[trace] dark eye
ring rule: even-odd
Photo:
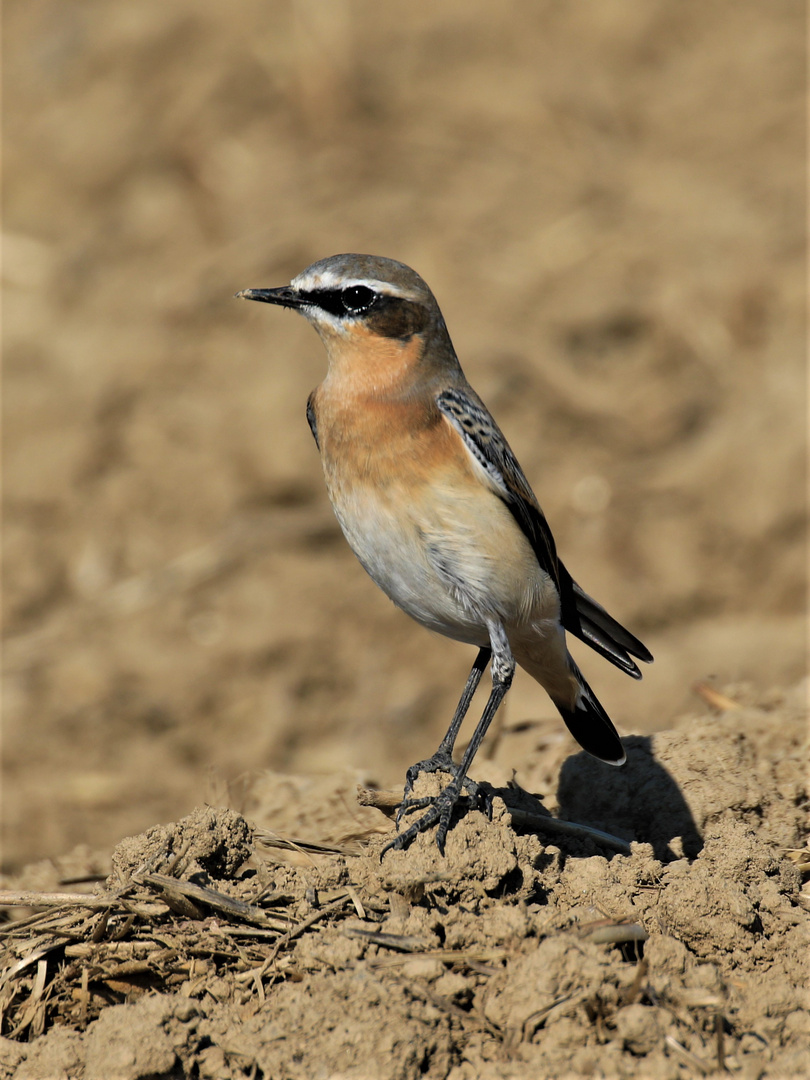
[[[372,289],[361,285],[344,288],[341,293],[341,301],[347,313],[352,314],[357,314],[365,311],[370,308],[376,299],[376,294]]]

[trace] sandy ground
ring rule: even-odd
[[[121,838],[185,816],[200,804],[229,805],[265,827],[283,831],[287,803],[309,790],[313,806],[345,806],[357,781],[391,787],[439,742],[472,658],[465,647],[427,635],[379,595],[347,549],[327,503],[303,404],[325,371],[321,345],[300,318],[231,299],[238,288],[282,284],[314,259],[347,249],[389,255],[415,266],[436,292],[466,372],[503,427],[542,503],[570,571],[653,649],[657,661],[638,685],[582,649],[576,655],[624,736],[647,741],[695,707],[694,683],[742,686],[740,701],[779,710],[805,671],[804,10],[795,0],[684,5],[645,0],[579,5],[412,4],[391,12],[364,0],[325,4],[244,1],[236,10],[204,1],[6,4],[3,391],[3,869],[9,874],[84,845],[103,861]],[[533,791],[542,755],[555,767],[576,750],[539,687],[520,676],[473,773]],[[610,805],[602,772],[564,812],[637,839],[638,790]],[[729,754],[747,737],[752,771],[769,768],[780,733],[728,726]],[[563,849],[554,903],[562,905],[579,854]],[[785,821],[764,840],[773,856],[802,839]],[[508,902],[539,903],[534,868]],[[547,939],[533,915],[513,957]],[[309,836],[330,839],[327,809]],[[657,1009],[653,998],[636,992],[631,1008]],[[703,964],[687,929],[674,936]],[[515,859],[536,866],[524,836]],[[706,832],[695,866],[713,850]],[[668,875],[672,853],[654,850]]]
[[[350,782],[314,785],[303,778],[268,777],[250,793],[250,821],[230,809],[201,808],[178,823],[154,828],[117,846],[106,888],[56,900],[36,917],[3,928],[9,961],[0,977],[0,995],[9,1037],[0,1040],[0,1076],[22,1080],[113,1080],[189,1076],[219,1080],[266,1077],[404,1080],[408,1078],[635,1077],[657,1080],[728,1074],[745,1078],[806,1076],[810,1065],[810,1019],[806,988],[810,894],[800,886],[810,870],[810,852],[796,847],[807,834],[806,685],[758,700],[738,689],[720,713],[684,716],[670,731],[627,739],[628,767],[608,773],[584,754],[525,752],[525,732],[504,735],[497,756],[522,755],[533,796],[513,784],[497,784],[498,759],[487,763],[495,788],[493,818],[471,810],[449,831],[445,858],[439,857],[431,834],[422,834],[406,852],[379,853],[393,831],[379,810],[356,806]],[[34,865],[12,884],[18,889],[54,889],[65,876],[98,870],[98,862],[79,849],[69,858]],[[297,852],[277,848],[279,833],[297,838]],[[438,776],[421,780],[421,794],[437,790]],[[562,818],[580,828],[561,834],[552,828]],[[582,825],[603,830],[594,839]]]

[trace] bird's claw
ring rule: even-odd
[[[445,841],[454,809],[463,807],[464,813],[471,809],[479,809],[492,821],[494,793],[488,785],[480,784],[466,777],[459,781],[458,768],[452,761],[441,759],[437,756],[410,768],[407,773],[404,797],[396,816],[396,826],[398,830],[401,819],[427,807],[427,812],[383,848],[380,858],[391,849],[402,850],[408,847],[418,834],[438,823],[436,842],[440,852],[444,854]],[[423,771],[446,771],[453,777],[450,783],[436,796],[409,798],[416,776]]]
[[[403,850],[409,846],[419,833],[423,832],[438,823],[436,842],[441,854],[444,855],[445,842],[453,811],[462,797],[459,785],[455,779],[435,797],[410,800],[404,800],[397,817],[397,824],[403,815],[428,807],[426,813],[386,845],[380,855],[381,859],[390,849]]]
[[[398,828],[402,817],[428,804],[432,799],[409,799],[410,794],[419,775],[424,773],[445,772],[456,780],[459,768],[449,754],[439,751],[430,758],[408,767],[402,802],[397,812],[396,823]],[[465,776],[462,782],[464,790],[470,797],[470,805],[483,809],[492,820],[491,794],[483,793],[479,784]]]

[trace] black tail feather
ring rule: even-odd
[[[582,748],[595,757],[609,764],[622,766],[627,758],[617,731],[603,707],[581,675],[576,667],[575,672],[580,683],[580,692],[576,705],[572,708],[557,701],[554,702],[570,732]]]

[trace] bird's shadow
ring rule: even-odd
[[[618,768],[603,763],[583,752],[568,758],[560,770],[557,793],[560,818],[601,829],[623,839],[650,844],[656,859],[665,863],[680,858],[694,859],[703,848],[703,841],[681,788],[665,766],[654,758],[651,736],[630,736],[623,740],[627,758],[626,765]]]
[[[626,764],[619,768],[606,764],[583,752],[571,756],[564,762],[560,772],[557,791],[558,819],[606,832],[624,841],[650,844],[656,859],[663,863],[682,858],[694,859],[703,848],[703,840],[680,786],[664,765],[655,759],[650,736],[631,736],[623,740],[627,758]],[[548,817],[552,816],[536,797],[519,788],[492,790],[501,797],[509,808],[528,812],[531,816]],[[586,843],[589,848],[596,844],[604,855],[611,857],[617,852],[593,839],[558,836],[556,842],[566,849]],[[519,831],[533,831],[530,823],[512,821]]]

